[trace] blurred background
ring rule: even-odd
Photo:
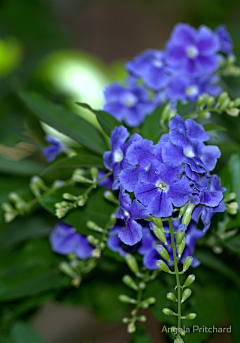
[[[1,0],[0,5],[0,153],[1,191],[0,200],[5,199],[6,195],[21,184],[22,187],[28,183],[26,177],[39,172],[47,164],[41,154],[41,150],[47,143],[41,138],[34,136],[33,132],[42,131],[47,134],[53,130],[45,125],[39,126],[20,104],[17,92],[23,89],[40,92],[55,101],[63,103],[82,116],[96,124],[92,115],[73,104],[77,101],[86,102],[95,108],[101,108],[103,100],[102,93],[106,85],[116,79],[122,80],[125,76],[124,63],[146,48],[158,49],[163,47],[176,23],[185,22],[197,27],[204,24],[214,29],[221,24],[225,24],[234,42],[236,55],[240,57],[240,0],[235,0],[123,0]],[[114,342],[123,342],[127,339],[126,328],[119,324],[111,326],[103,326],[88,309],[81,310],[54,302],[47,302],[34,317],[33,324],[35,329],[51,342],[84,342],[91,332],[92,342]],[[166,338],[159,338],[157,325],[152,318],[150,330],[155,337],[155,342],[165,342]],[[228,335],[217,335],[208,342],[230,342]],[[15,181],[9,184],[9,174],[16,174]]]

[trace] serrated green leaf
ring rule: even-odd
[[[61,169],[72,168],[79,168],[84,167],[88,168],[94,166],[100,168],[104,168],[103,161],[102,157],[96,155],[91,152],[86,150],[82,150],[78,155],[71,157],[67,157],[53,163],[42,172],[41,175],[45,175],[53,172],[54,171]]]
[[[151,140],[156,144],[159,140],[161,136],[164,132],[163,129],[160,124],[161,115],[163,110],[164,106],[159,106],[154,112],[148,116],[146,118],[144,122],[141,127],[141,133],[143,138]]]
[[[19,95],[24,104],[41,120],[61,132],[65,134],[76,141],[82,145],[99,154],[103,154],[104,151],[108,148],[106,143],[101,133],[95,127],[85,120],[76,114],[63,107],[64,106],[57,105],[50,101],[44,98],[40,95],[35,93],[21,92]]]
[[[118,122],[117,119],[110,114],[104,111],[99,110],[95,110],[91,108],[91,106],[85,103],[76,102],[76,104],[83,108],[88,110],[94,114],[96,115],[97,119],[103,130],[108,136],[109,138],[111,135],[111,133],[114,128],[121,125],[122,124]]]

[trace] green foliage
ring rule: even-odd
[[[151,140],[156,144],[159,140],[161,136],[164,132],[162,127],[160,123],[162,113],[164,106],[159,106],[154,112],[148,116],[146,118],[144,122],[141,127],[141,134],[143,138]]]
[[[59,105],[57,105],[37,94],[32,93],[20,92],[20,98],[29,109],[32,112],[41,120],[56,129],[65,134],[71,138],[75,140],[82,145],[94,151],[99,154],[103,154],[103,153],[107,148],[106,142],[101,134],[95,127],[85,120],[72,112]]]
[[[38,333],[28,324],[23,322],[17,321],[11,327],[9,335],[4,336],[4,335],[0,336],[0,342],[3,343],[10,343],[8,342],[15,343],[48,343],[48,341],[42,338],[39,333]]]

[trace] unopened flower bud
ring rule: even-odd
[[[146,288],[146,286],[145,282],[140,282],[138,286],[140,290],[141,288],[142,290]]]
[[[188,202],[186,202],[185,205],[184,204],[181,208],[180,206],[179,215],[182,216],[184,214],[188,205]]]
[[[228,202],[234,200],[236,198],[236,194],[237,193],[233,192],[229,194],[224,198],[224,202]]]
[[[180,257],[182,254],[185,248],[186,244],[186,240],[185,237],[177,248],[178,256]]]
[[[8,213],[14,213],[15,211],[15,209],[13,208],[11,204],[5,202],[3,203],[2,203],[1,207],[3,211],[4,211]]]
[[[100,242],[99,247],[101,250],[105,249],[105,245],[106,246],[104,242]]]
[[[184,290],[182,297],[181,303],[182,303],[187,300],[190,296],[192,292],[189,288],[188,288]]]
[[[211,113],[207,110],[202,110],[197,116],[198,118],[205,119],[209,119],[211,117]]]
[[[233,102],[234,102],[234,107],[236,107],[240,106],[240,98],[236,98]]]
[[[86,203],[88,199],[88,197],[86,196],[82,196],[82,195],[78,197],[79,201],[78,199],[77,205],[80,207],[84,206]]]
[[[163,229],[163,225],[162,220],[161,218],[152,217],[153,222],[154,222],[158,227]]]
[[[230,103],[230,99],[228,98],[224,100],[221,104],[219,109],[223,111],[224,110],[227,108]]]
[[[150,305],[152,305],[156,303],[156,298],[154,297],[150,297],[144,300],[144,302],[148,303]]]
[[[151,222],[150,227],[153,231],[155,235],[158,239],[164,243],[166,243],[167,242],[165,234],[163,230],[163,229],[152,223]]]
[[[188,255],[185,259],[183,266],[183,271],[185,272],[191,265],[193,261],[193,257],[189,256]]]
[[[239,114],[240,110],[238,108],[234,107],[235,108],[232,108],[226,111],[228,115],[232,116],[233,117],[237,117]]]
[[[197,314],[195,313],[190,313],[184,317],[186,318],[184,319],[190,319],[191,320],[196,318]]]
[[[104,230],[100,227],[94,222],[89,220],[89,221],[86,222],[86,225],[88,229],[98,232],[102,233],[103,231]]]
[[[138,317],[137,320],[141,322],[146,322],[147,319],[145,315],[142,315]]]
[[[174,343],[184,343],[183,339],[179,336],[178,335],[174,341]]]
[[[165,308],[161,311],[166,315],[174,315],[175,314],[172,310],[168,308]]]
[[[167,251],[162,245],[158,244],[155,248],[158,252],[165,260],[169,261],[170,259],[169,255]]]
[[[178,330],[181,335],[184,336],[186,335],[186,331],[181,328],[178,329],[180,330]]]
[[[182,241],[185,235],[185,232],[187,228],[185,224],[181,224],[180,226],[179,224],[178,230],[176,236],[176,242],[178,246]]]
[[[130,298],[129,296],[125,295],[119,295],[118,297],[119,301],[123,302],[124,303],[135,304],[137,303],[136,299]]]
[[[99,239],[97,239],[92,235],[88,235],[87,238],[90,244],[94,245],[92,246],[97,246],[99,243]]]
[[[232,202],[227,204],[226,205],[226,211],[231,214],[233,215],[237,214],[238,208],[238,203],[236,202]]]
[[[188,276],[186,280],[185,279],[184,287],[187,287],[191,285],[195,280],[195,276],[196,275],[192,274]]]
[[[77,182],[86,183],[93,183],[93,181],[85,177],[81,174],[74,174],[73,176],[73,180]]]
[[[164,271],[165,272],[169,273],[170,271],[170,270],[166,263],[162,260],[157,260],[156,264],[159,269]]]
[[[127,329],[128,333],[132,333],[136,331],[136,327],[134,322],[132,322],[128,324],[128,328]]]
[[[215,100],[213,96],[209,96],[208,100],[207,101],[207,108],[212,108],[210,107],[214,104]]]
[[[125,324],[129,323],[129,321],[130,319],[126,317],[124,317],[123,319],[122,317],[122,322]]]
[[[62,196],[65,200],[76,200],[77,198],[77,197],[69,193],[63,193]]]
[[[132,272],[136,274],[136,272],[137,274],[139,270],[137,262],[134,256],[128,253],[125,255],[125,259],[128,266]]]
[[[67,214],[68,210],[67,208],[63,208],[59,207],[61,208],[56,208],[56,213],[55,211],[56,216],[60,219],[62,218]],[[56,203],[55,205],[57,205]]]
[[[68,263],[63,261],[64,262],[60,262],[59,266],[59,270],[63,273],[73,278],[77,277],[78,275],[76,273],[71,267]]]
[[[188,205],[182,219],[182,224],[184,224],[186,225],[187,228],[191,220],[191,216],[194,208],[195,206],[194,204],[190,203],[188,203]]]
[[[171,292],[167,293],[167,299],[168,299],[174,302],[177,300],[175,295]]]
[[[97,180],[98,173],[98,169],[95,167],[91,167],[90,172],[91,176],[94,182],[95,181]]]
[[[92,252],[92,256],[98,258],[102,257],[101,256],[101,250],[98,248],[94,249]]]
[[[125,284],[129,287],[135,290],[138,290],[138,287],[134,280],[133,280],[131,276],[127,275],[125,275],[122,280],[124,284]]]
[[[221,105],[226,99],[229,99],[229,96],[227,92],[225,91],[223,91],[219,96],[217,102],[217,103]]]
[[[112,192],[108,190],[104,192],[104,198],[113,203],[118,204],[118,201],[113,193],[114,192]]]

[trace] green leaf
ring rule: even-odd
[[[53,228],[56,221],[52,216],[45,212],[44,215],[37,213],[30,217],[20,217],[15,220],[7,225],[6,229],[3,233],[1,240],[1,246],[7,249],[12,247],[29,239],[40,237],[47,237],[50,233]]]
[[[96,222],[99,226],[104,227],[109,219],[109,217],[114,210],[116,206],[107,201],[103,196],[105,189],[98,187],[89,194],[89,199],[85,205],[69,211],[69,213],[62,219],[67,223],[75,227],[77,231],[81,232],[83,234],[91,234],[90,230],[86,228],[86,222],[89,220]],[[63,200],[62,195],[64,193],[69,193],[77,196],[82,194],[87,189],[84,187],[69,186],[67,187],[63,187],[55,192],[41,199],[41,205],[48,211],[53,214],[55,214],[55,208],[54,204]]]
[[[153,339],[147,330],[141,325],[137,325],[137,329],[135,333],[132,335],[130,340],[129,343],[154,343]]]
[[[226,187],[227,191],[225,194],[226,195],[232,192],[236,192],[236,200],[240,205],[240,177],[239,179],[240,171],[240,155],[238,154],[233,154],[229,159],[226,166],[221,170],[220,175],[221,179],[221,183],[223,187]]]
[[[224,246],[225,246],[232,251],[238,253],[240,252],[240,236],[239,234],[225,241],[223,241]]]
[[[227,131],[227,129],[223,126],[211,123],[210,123],[203,125],[204,127],[205,131],[209,131],[218,130]]]
[[[19,249],[7,252],[2,250],[0,256],[1,260],[0,275],[0,302],[6,302],[29,297],[46,292],[50,290],[58,289],[69,286],[69,278],[63,276],[58,269],[58,265],[63,259],[63,257],[56,254],[51,251],[50,243],[44,239],[37,239],[26,244]]]
[[[240,287],[240,278],[237,272],[230,268],[231,267],[211,253],[207,251],[199,250],[195,252],[195,257],[199,259],[203,265],[211,269],[216,271],[220,274],[228,278],[234,282]]]
[[[0,157],[0,172],[7,174],[19,175],[24,176],[31,176],[34,174],[38,174],[43,170],[44,166],[38,163],[29,160],[23,159],[25,160],[14,161],[10,160]]]
[[[181,116],[186,116],[195,111],[196,111],[196,102],[186,102],[178,101],[177,104],[177,113]]]
[[[12,327],[10,333],[10,335],[11,343],[47,343],[48,341],[41,337],[39,333],[36,332],[29,324],[22,322],[15,322]]]
[[[238,289],[234,288],[236,289],[232,289],[228,290],[227,298],[228,302],[228,311],[232,328],[232,339],[234,343],[239,343],[240,341],[240,333],[239,318],[240,298],[239,287]]]
[[[121,125],[122,124],[118,122],[117,119],[110,114],[104,111],[95,110],[91,108],[88,104],[84,103],[76,102],[76,104],[83,108],[88,110],[94,114],[96,115],[97,119],[103,130],[107,135],[109,138],[111,135],[111,133],[114,128]]]
[[[70,137],[82,145],[100,154],[102,154],[108,148],[106,143],[102,135],[95,127],[85,120],[79,116],[59,105],[57,105],[50,101],[35,93],[21,92],[20,97],[24,103],[38,118],[54,128]]]
[[[100,168],[104,168],[103,161],[102,157],[100,157],[96,155],[89,151],[82,149],[82,150],[78,155],[71,157],[67,157],[53,163],[42,172],[41,175],[45,175],[53,172],[54,171],[61,169],[72,168],[77,168],[86,167],[86,168],[95,166],[96,167]]]
[[[156,144],[159,140],[161,136],[164,132],[162,127],[160,126],[160,122],[161,116],[164,106],[159,106],[154,112],[148,116],[146,118],[144,122],[141,127],[141,133],[143,138],[151,140]]]

